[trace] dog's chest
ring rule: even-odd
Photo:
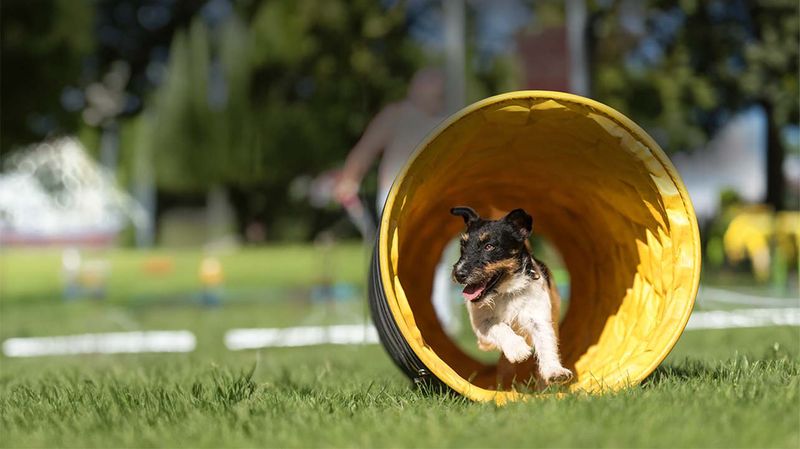
[[[549,314],[550,306],[549,292],[542,282],[532,282],[524,290],[513,293],[500,293],[493,299],[493,307],[485,304],[470,304],[470,314],[474,321],[481,321],[488,320],[499,323],[504,322],[515,328],[519,321],[543,314]]]

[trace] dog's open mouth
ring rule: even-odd
[[[464,287],[462,294],[465,299],[471,302],[475,302],[479,301],[494,288],[502,276],[502,273],[499,273],[486,281],[481,283],[469,284]]]

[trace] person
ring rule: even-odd
[[[361,181],[376,158],[383,153],[379,166],[377,204],[381,210],[393,181],[420,141],[442,121],[444,106],[444,76],[438,69],[427,68],[417,71],[411,81],[406,98],[386,106],[373,118],[360,139],[349,153],[339,177],[334,193],[339,201],[346,201],[357,195]]]
[[[369,123],[360,139],[349,153],[334,188],[334,195],[341,204],[351,204],[357,196],[362,179],[374,161],[381,155],[378,171],[378,191],[376,199],[377,211],[382,210],[393,181],[421,141],[444,119],[444,97],[445,81],[444,74],[438,69],[429,67],[417,71],[411,79],[406,97],[399,101],[385,106]],[[458,324],[453,313],[449,292],[451,286],[447,260],[442,260],[437,266],[434,281],[432,300],[438,318],[446,330],[453,332],[457,330]],[[452,251],[448,248],[445,253],[449,255]]]

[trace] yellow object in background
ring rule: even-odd
[[[747,259],[751,261],[754,274],[758,280],[765,281],[769,279],[773,260],[772,242],[774,242],[774,251],[779,253],[786,260],[797,260],[798,246],[800,239],[800,212],[786,211],[776,213],[764,206],[756,206],[741,211],[733,218],[724,234],[723,241],[726,257],[732,262],[737,263]]]
[[[696,218],[686,189],[664,152],[644,131],[619,112],[592,100],[560,92],[522,91],[496,96],[471,105],[451,117],[425,140],[394,183],[383,211],[376,251],[376,274],[372,280],[380,294],[373,307],[387,307],[393,324],[379,331],[399,366],[406,362],[396,355],[398,343],[384,336],[393,332],[410,347],[416,360],[404,364],[424,376],[430,374],[469,399],[501,403],[526,397],[515,391],[495,391],[496,368],[469,357],[450,339],[439,324],[430,300],[433,274],[443,248],[461,229],[464,222],[448,213],[452,206],[471,206],[483,217],[497,218],[519,206],[533,215],[535,235],[543,236],[559,249],[570,275],[570,306],[561,325],[560,340],[564,363],[577,373],[572,390],[595,391],[618,389],[642,381],[663,361],[682,333],[691,313],[699,282],[701,248]]]
[[[207,256],[202,259],[199,271],[199,277],[202,285],[206,287],[212,287],[220,285],[223,280],[223,272],[222,265],[216,257]]]

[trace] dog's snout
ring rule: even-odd
[[[466,280],[470,272],[461,264],[457,264],[454,268],[453,272],[453,276],[457,282],[461,283],[465,283]]]

